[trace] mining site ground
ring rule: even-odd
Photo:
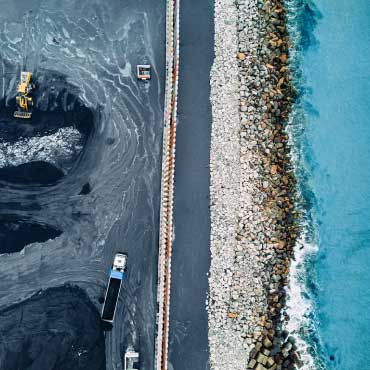
[[[42,370],[65,370],[100,369],[105,363],[108,370],[122,369],[122,356],[127,346],[132,343],[141,355],[140,370],[152,370],[154,350],[156,279],[165,61],[165,1],[137,0],[118,1],[70,0],[61,2],[41,0],[16,2],[8,0],[2,2],[0,37],[0,266],[0,333],[3,339],[0,348],[0,370],[7,370],[19,366],[24,370],[40,369],[38,361],[42,361]],[[105,331],[98,319],[113,257],[117,251],[128,253],[128,277],[122,290],[112,331]],[[33,72],[36,86],[34,117],[28,122],[12,119],[17,80],[21,69]],[[136,81],[135,66],[140,63],[152,64],[152,79],[149,84]]]

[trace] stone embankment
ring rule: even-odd
[[[295,181],[291,164],[288,137],[285,129],[294,95],[288,68],[289,40],[286,28],[286,14],[282,0],[215,0],[215,58],[211,81],[211,95],[213,119],[211,153],[211,251],[210,290],[208,306],[211,366],[212,370],[245,369],[293,369],[302,365],[292,337],[281,329],[283,321],[289,319],[284,312],[284,291],[294,244],[298,234]]]

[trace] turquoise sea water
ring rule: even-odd
[[[292,58],[297,69],[296,82],[300,97],[297,103],[294,123],[299,154],[297,166],[307,214],[309,233],[308,242],[318,244],[318,252],[306,267],[308,289],[314,310],[312,314],[315,331],[309,337],[323,368],[339,370],[370,370],[370,150],[370,0],[287,0],[291,11],[290,18],[294,48]]]

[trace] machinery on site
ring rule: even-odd
[[[106,322],[113,323],[114,318],[122,282],[126,277],[127,254],[122,253],[117,253],[115,256],[112,267],[110,271],[108,284],[106,292],[101,316],[102,320]]]
[[[141,65],[137,65],[137,77],[139,80],[146,81],[151,79],[151,66],[149,65],[143,64]]]
[[[134,351],[133,347],[129,346],[126,351],[125,353],[124,360],[124,370],[139,370],[138,366],[139,358],[139,353]]]
[[[32,76],[31,72],[22,71],[20,76],[20,80],[18,83],[16,101],[17,105],[17,109],[14,113],[14,118],[30,119],[32,115],[32,112],[34,104],[32,94],[36,86],[32,82]]]

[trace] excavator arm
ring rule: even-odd
[[[35,86],[31,83],[31,79],[32,75],[30,72],[21,72],[20,80],[18,84],[16,100],[18,107],[17,111],[14,112],[14,118],[23,118],[28,119],[32,117],[33,99],[31,94]]]

